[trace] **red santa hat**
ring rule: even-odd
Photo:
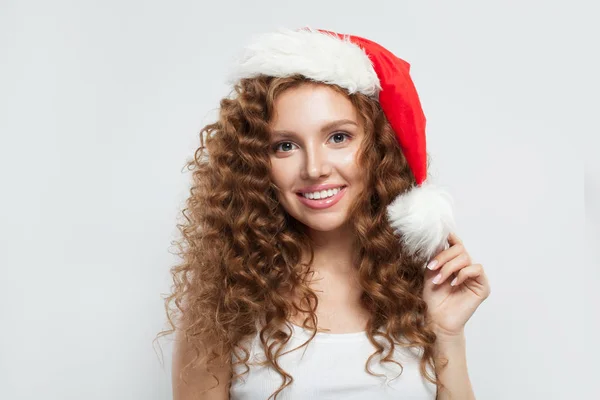
[[[379,44],[361,37],[308,28],[297,30],[282,30],[258,36],[246,48],[231,76],[232,84],[240,79],[261,76],[285,77],[300,74],[313,81],[337,85],[346,89],[351,94],[358,92],[378,100],[393,130],[416,181],[416,186],[396,198],[387,208],[387,214],[390,224],[409,253],[428,260],[445,247],[449,233],[455,229],[450,195],[427,180],[427,162],[425,129],[426,121],[417,92],[409,73],[410,64],[396,56]]]

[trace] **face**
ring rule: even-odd
[[[349,207],[364,188],[361,171],[356,162],[364,134],[357,112],[350,100],[326,85],[304,84],[280,93],[274,102],[274,116],[270,123],[271,133],[271,178],[280,190],[279,201],[289,214],[312,230],[323,232],[335,231],[346,228]]]

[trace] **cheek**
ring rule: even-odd
[[[358,151],[354,150],[346,153],[340,154],[336,157],[336,166],[339,171],[344,175],[346,179],[355,181],[361,179],[362,171],[357,163]]]
[[[356,164],[356,160],[357,154],[356,150],[352,151],[351,151],[341,157],[340,162],[344,164],[345,165],[352,165]]]
[[[278,187],[283,190],[289,187],[293,183],[294,175],[292,169],[291,163],[279,162],[272,160],[271,165],[270,177],[272,182]]]

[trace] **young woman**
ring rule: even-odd
[[[221,100],[219,120],[202,130],[199,149],[188,165],[193,172],[193,183],[181,226],[181,263],[173,268],[174,291],[166,300],[166,309],[176,340],[173,358],[173,399],[474,399],[467,371],[464,325],[491,290],[481,264],[474,264],[459,237],[454,233],[450,207],[445,195],[426,181],[425,118],[409,74],[409,65],[377,44],[359,37],[307,29],[266,34],[248,47],[234,76],[234,95]]]

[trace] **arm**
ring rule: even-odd
[[[216,385],[216,381],[210,372],[206,371],[206,365],[189,367],[183,377],[185,381],[180,377],[180,373],[186,365],[194,359],[195,353],[193,349],[186,340],[182,332],[177,329],[174,346],[172,364],[172,378],[173,400],[229,400],[229,389],[231,377],[231,363],[224,357],[216,362],[212,368],[219,381],[219,385],[203,393],[201,392]],[[201,351],[200,358],[205,355]]]
[[[447,337],[439,335],[435,346],[435,362],[438,378],[445,387],[438,390],[436,400],[475,400],[475,397],[468,374],[467,368],[466,351],[466,342],[464,333],[457,336]],[[444,364],[447,359],[447,365],[443,368],[438,368]]]

